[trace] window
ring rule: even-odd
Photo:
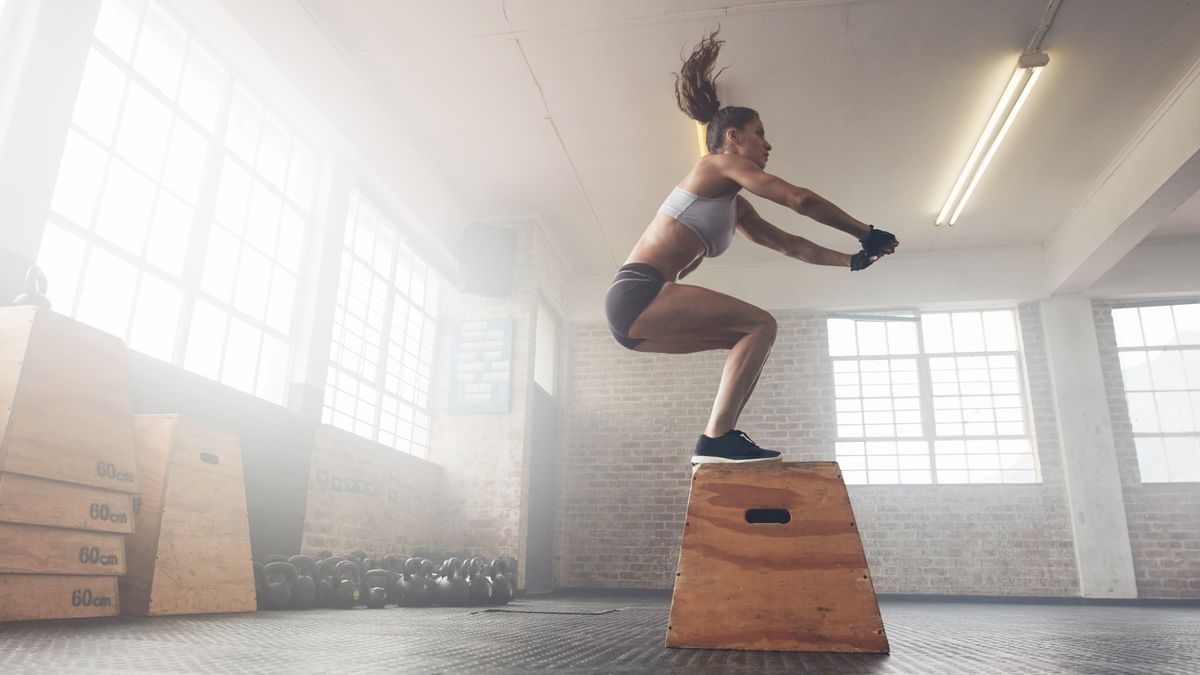
[[[1188,303],[1116,308],[1112,310],[1118,353],[1141,478],[1143,483],[1200,481],[1200,303]]]
[[[156,1],[103,0],[74,110],[37,262],[50,277],[49,296],[57,310],[125,339],[131,348],[187,368],[278,404],[285,402],[290,325],[315,175],[313,154],[277,119],[191,31]]]
[[[352,194],[347,218],[323,416],[324,422],[388,446],[423,457],[429,453],[429,397],[436,329],[437,303],[440,286],[438,277],[409,247],[395,227],[382,216],[377,209],[356,192]]]
[[[1010,310],[876,316],[864,315],[828,318],[830,353],[833,360],[837,430],[836,456],[848,484],[884,484],[1029,483],[1041,481],[1027,422],[1015,314]]]

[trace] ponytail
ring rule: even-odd
[[[758,116],[757,112],[749,108],[734,106],[721,107],[716,90],[715,81],[723,71],[724,67],[714,75],[713,71],[723,40],[717,39],[719,29],[701,39],[689,57],[684,61],[679,73],[675,75],[675,98],[680,109],[692,119],[707,126],[706,144],[710,153],[718,153],[724,142],[724,131],[729,128],[740,128]]]

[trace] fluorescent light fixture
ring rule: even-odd
[[[1039,51],[1028,51],[1022,55],[1012,76],[975,147],[970,155],[945,204],[935,221],[935,225],[954,225],[1020,110],[1049,59],[1046,53]]]
[[[698,122],[696,124],[698,141],[700,156],[702,157],[709,154],[706,141],[707,131],[708,125],[704,123]]]

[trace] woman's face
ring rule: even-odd
[[[772,147],[765,137],[765,130],[760,118],[755,118],[744,125],[734,137],[734,146],[733,151],[737,154],[744,156],[757,164],[761,168],[765,168]]]

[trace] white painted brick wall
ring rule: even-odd
[[[650,355],[625,350],[615,343],[604,323],[572,323],[567,342],[569,370],[566,397],[558,536],[560,586],[671,588],[689,487],[691,449],[706,423],[726,352],[685,355]],[[1045,483],[1019,486],[851,486],[851,497],[878,592],[1059,596],[1076,595],[1078,589],[1041,327],[1036,305],[1021,308],[1032,397]],[[817,312],[779,312],[779,337],[755,392],[738,425],[764,447],[782,450],[787,461],[833,460],[835,436],[831,361],[827,355],[825,316]]]

